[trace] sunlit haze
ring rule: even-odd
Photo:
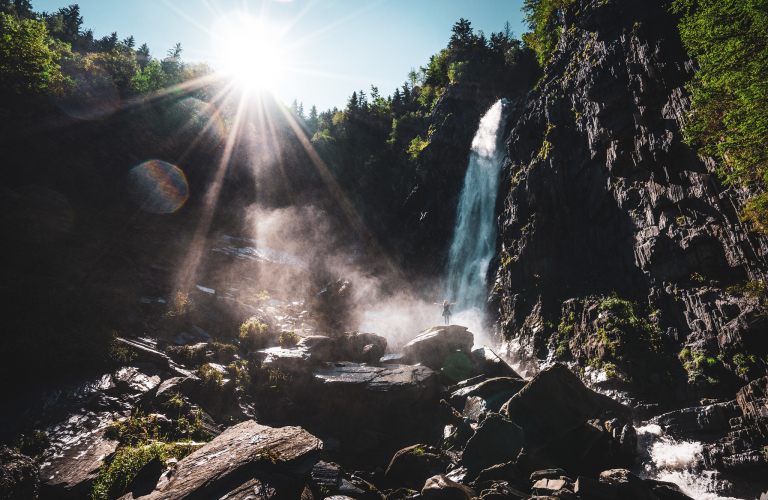
[[[186,62],[207,62],[219,73],[234,73],[233,67],[243,60],[257,63],[234,75],[242,84],[250,80],[249,87],[272,89],[277,98],[288,104],[296,98],[307,110],[314,104],[320,110],[336,107],[342,108],[353,91],[363,89],[367,92],[374,84],[385,97],[403,84],[410,69],[426,65],[430,57],[446,46],[451,34],[451,27],[462,17],[471,21],[473,28],[489,33],[500,31],[508,20],[518,38],[526,29],[520,11],[522,0],[485,0],[481,1],[451,0],[430,1],[388,0],[303,0],[283,1],[181,0],[117,2],[79,0],[84,28],[93,30],[96,39],[116,31],[120,39],[133,35],[137,45],[147,43],[154,58],[162,59],[177,42],[183,46],[182,60]],[[32,0],[34,10],[53,12],[70,3],[57,0]],[[249,27],[258,27],[253,34]]]

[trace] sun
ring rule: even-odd
[[[275,26],[271,26],[245,13],[233,13],[220,18],[215,22],[212,34],[214,49],[216,53],[215,62],[217,71],[226,76],[232,77],[240,87],[253,90],[266,91],[276,90],[284,82],[286,75],[286,53],[280,32]]]

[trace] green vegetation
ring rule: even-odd
[[[193,309],[193,305],[188,293],[179,290],[175,292],[167,313],[167,316],[172,317],[182,317],[188,315]]]
[[[95,500],[113,500],[120,497],[124,492],[125,488],[144,466],[154,459],[164,462],[172,458],[182,459],[194,451],[193,447],[188,444],[168,444],[161,442],[153,442],[134,446],[130,446],[119,449],[113,459],[104,461],[94,482],[91,498]]]
[[[33,458],[40,459],[50,445],[50,440],[48,436],[45,432],[37,430],[22,436],[12,445],[18,449],[20,453]]]
[[[692,109],[685,127],[686,141],[701,154],[715,157],[722,165],[720,173],[726,184],[756,188],[759,194],[750,199],[743,211],[743,216],[753,224],[754,229],[763,233],[768,232],[768,194],[765,190],[768,179],[768,144],[765,140],[768,129],[768,13],[764,0],[675,0],[673,11],[683,15],[679,27],[683,42],[690,55],[699,62],[700,70],[688,86],[691,96]]]
[[[522,38],[524,43],[536,52],[538,61],[542,66],[548,61],[558,42],[563,28],[560,24],[560,11],[571,4],[575,0],[524,0],[524,5],[521,9],[525,16],[525,20],[532,32],[525,33]]]
[[[265,346],[270,338],[268,326],[257,319],[253,318],[242,324],[239,330],[239,338],[243,346],[249,349],[257,349]]]
[[[207,360],[206,346],[192,347],[188,345],[182,346],[170,346],[166,348],[166,354],[178,360],[183,364],[191,367],[204,364]]]
[[[285,331],[280,334],[278,341],[281,347],[289,347],[294,346],[298,343],[301,338],[295,331]]]
[[[610,320],[606,322],[605,327],[600,333],[601,338],[608,346],[617,360],[621,361],[626,356],[632,355],[638,350],[649,353],[660,354],[665,353],[665,347],[662,332],[655,324],[640,314],[641,309],[638,304],[623,300],[615,295],[602,300],[598,308],[599,312],[611,312]]]

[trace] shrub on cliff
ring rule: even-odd
[[[758,231],[768,234],[768,193],[764,193],[768,180],[768,46],[768,0],[676,0],[672,10],[683,15],[679,26],[682,40],[690,55],[696,58],[700,65],[700,71],[688,85],[691,95],[692,111],[689,115],[685,130],[688,143],[702,155],[714,156],[723,166],[721,172],[726,184],[755,187],[761,192],[747,203],[743,215],[752,222]]]

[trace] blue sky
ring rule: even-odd
[[[254,0],[137,0],[118,2],[106,0],[32,0],[33,10],[52,12],[69,3],[78,2],[86,28],[92,28],[97,39],[116,31],[121,39],[133,34],[138,44],[147,43],[154,57],[163,58],[168,49],[180,41],[184,50],[182,59],[186,61],[206,61],[216,70],[222,70],[222,55],[214,40],[226,31],[217,20],[226,16],[241,16],[245,13],[283,34],[277,43],[286,50],[282,57],[289,66],[272,92],[286,104],[297,98],[308,109],[314,103],[320,111],[336,106],[342,108],[352,91],[362,89],[367,93],[373,84],[386,96],[403,83],[410,68],[426,64],[430,56],[446,46],[454,23],[461,17],[468,19],[476,30],[483,30],[487,35],[502,28],[508,20],[518,38],[525,30],[520,9],[523,0]]]

